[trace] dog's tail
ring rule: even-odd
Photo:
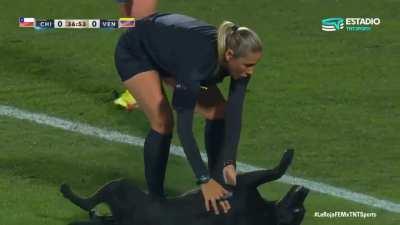
[[[60,188],[60,192],[64,195],[63,196],[82,209],[86,211],[90,211],[92,209],[98,204],[101,202],[99,196],[97,195],[96,194],[91,197],[87,198],[84,198],[80,197],[74,193],[71,189],[69,185],[65,184],[62,184]]]

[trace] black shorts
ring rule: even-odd
[[[117,44],[115,52],[115,65],[119,75],[122,81],[128,80],[130,78],[139,73],[155,69],[153,65],[140,44],[139,40],[138,35],[129,35],[129,41],[126,31],[120,38]],[[135,32],[134,30],[129,32]]]
[[[119,75],[122,81],[125,81],[139,73],[145,72],[150,70],[154,70],[159,71],[160,75],[168,76],[166,72],[162,70],[154,64],[147,54],[140,41],[140,32],[136,26],[123,33],[120,38],[117,44],[115,51],[115,65]],[[155,19],[160,16],[167,15],[164,13],[155,13],[147,17],[140,19],[141,20],[151,20]]]
[[[167,77],[179,77],[188,76],[188,72],[194,74],[189,76],[199,76],[200,77],[189,79],[203,79],[211,74],[217,62],[216,47],[216,31],[215,27],[194,18],[183,15],[171,13],[156,13],[136,21],[136,27],[131,28],[121,36],[118,42],[115,53],[115,64],[122,81],[125,81],[140,73],[152,70],[157,71],[162,78]]]

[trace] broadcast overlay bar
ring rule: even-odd
[[[107,29],[126,28],[130,28],[135,27],[135,18],[130,18],[108,19],[39,19],[23,17],[19,17],[19,27],[22,28],[48,29]]]

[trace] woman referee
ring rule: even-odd
[[[144,146],[145,176],[150,194],[158,196],[164,196],[163,184],[173,129],[173,116],[172,109],[166,97],[162,83],[164,81],[174,87],[172,105],[177,114],[177,131],[185,153],[201,187],[207,211],[212,207],[216,214],[220,214],[216,202],[227,212],[230,207],[228,201],[219,201],[228,193],[221,185],[211,178],[209,171],[215,171],[214,167],[223,168],[224,176],[229,183],[234,185],[236,181],[235,165],[237,148],[241,129],[241,116],[246,87],[255,66],[262,56],[262,44],[256,33],[245,27],[240,27],[230,22],[225,22],[221,24],[218,30],[213,26],[193,18],[177,14],[169,14],[155,13],[136,21],[136,27],[130,29],[122,35],[117,45],[115,55],[115,62],[117,70],[125,86],[135,97],[150,123],[151,129],[146,138]],[[206,117],[205,136],[206,148],[209,159],[208,169],[203,163],[192,131],[193,115],[195,111]],[[216,85],[227,76],[231,77],[229,96],[227,102]],[[223,162],[223,165],[216,165],[216,162]]]

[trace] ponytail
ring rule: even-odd
[[[235,57],[243,57],[252,52],[262,52],[262,43],[258,36],[255,32],[250,29],[246,27],[240,27],[229,21],[225,21],[219,26],[217,35],[218,53],[218,60],[221,64],[225,60],[224,58],[225,54],[228,49],[232,49]]]

